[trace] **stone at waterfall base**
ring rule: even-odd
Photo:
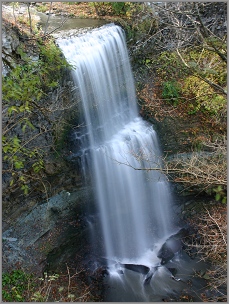
[[[175,234],[169,237],[162,246],[159,251],[157,255],[157,257],[161,259],[161,265],[164,265],[174,257],[175,253],[179,252],[182,248],[183,244],[182,239],[182,237],[186,236],[188,233],[187,229],[183,228],[182,228]]]

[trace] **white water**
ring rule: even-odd
[[[147,123],[139,116],[135,93],[135,88],[127,51],[124,34],[119,26],[111,25],[90,32],[80,37],[57,40],[59,45],[68,61],[75,66],[73,73],[75,84],[79,91],[86,127],[85,133],[80,136],[82,146],[81,151],[83,164],[87,163],[92,174],[96,189],[96,199],[98,204],[106,258],[118,261],[139,263],[151,266],[159,261],[154,251],[158,242],[162,244],[166,237],[172,233],[171,207],[169,186],[164,175],[158,171],[134,170],[138,168],[161,167],[161,156],[156,133],[152,126]]]

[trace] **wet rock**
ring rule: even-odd
[[[109,271],[108,271],[107,267],[102,266],[98,268],[88,277],[89,281],[94,282],[98,282],[100,279],[105,277],[109,275]]]
[[[169,272],[170,271],[173,276],[175,276],[177,273],[177,269],[175,268],[168,268]]]
[[[144,285],[148,285],[150,283],[151,279],[153,276],[155,272],[158,268],[158,266],[154,267],[153,266],[147,274],[144,281]]]
[[[182,249],[183,243],[181,239],[185,236],[186,236],[188,232],[187,229],[183,228],[182,228],[175,234],[169,237],[166,241],[162,246],[159,251],[157,257],[161,259],[161,264],[163,265],[165,264],[174,257],[175,253],[179,252]]]
[[[117,270],[118,275],[119,274],[123,274],[122,275],[125,273],[121,270]]]
[[[161,264],[163,265],[165,264],[174,257],[175,254],[174,253],[171,248],[170,248],[168,243],[164,243],[158,253],[157,257],[160,258],[161,258]]]
[[[146,266],[142,265],[130,264],[122,264],[120,265],[129,270],[130,270],[143,274],[147,274],[150,270],[150,268]]]

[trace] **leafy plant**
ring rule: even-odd
[[[184,94],[192,95],[194,97],[193,102],[189,104],[189,114],[193,114],[201,110],[202,111],[208,111],[209,113],[210,114],[217,115],[220,111],[224,109],[226,105],[226,98],[220,94],[217,94],[209,84],[195,76],[188,76],[184,81],[184,85],[182,90]]]
[[[3,301],[12,302],[24,302],[25,300],[25,292],[27,291],[28,285],[32,278],[32,276],[27,274],[21,270],[14,270],[10,273],[3,273],[2,276],[2,291]]]
[[[177,105],[178,101],[178,99],[180,96],[180,86],[177,82],[171,81],[166,81],[168,82],[164,82],[162,86],[162,97],[170,102],[174,103],[173,104],[173,105]]]
[[[43,105],[42,99],[46,97],[47,92],[58,86],[58,82],[61,76],[62,69],[69,66],[52,40],[43,41],[38,40],[36,44],[37,50],[39,54],[39,59],[35,61],[31,60],[22,47],[18,48],[21,58],[21,65],[17,64],[13,70],[6,76],[2,80],[2,89],[4,117],[7,122],[3,129],[2,143],[3,157],[4,162],[3,171],[11,174],[10,187],[15,184],[19,185],[24,194],[28,194],[29,190],[29,183],[34,175],[38,175],[44,167],[44,163],[43,159],[44,153],[42,147],[37,147],[32,144],[34,139],[44,132],[41,131],[38,133],[32,122],[32,118],[35,113],[46,118],[46,110]]]
[[[42,277],[37,277],[31,274],[27,273],[20,269],[11,271],[11,272],[2,274],[2,297],[4,302],[72,302],[73,300],[77,302],[84,302],[93,301],[93,296],[88,290],[88,286],[83,282],[81,280],[79,275],[81,271],[76,272],[75,269],[70,269],[67,265],[67,272],[60,275],[55,273],[51,274],[44,272]]]
[[[47,11],[48,11],[48,6],[47,2],[41,2],[41,4],[40,5],[36,5],[36,10],[40,11],[38,12],[43,12],[43,13]]]
[[[226,189],[225,189],[220,185],[217,186],[217,187],[210,189],[209,189],[208,193],[211,194],[215,194],[215,200],[224,204],[228,203],[227,202],[227,198]]]
[[[125,2],[110,2],[110,4],[112,8],[113,9],[115,14],[120,15],[120,14],[122,15],[126,13],[126,7]]]
[[[97,15],[100,16],[109,15],[111,8],[111,6],[109,2],[91,2],[91,5],[94,6],[95,10]]]
[[[182,79],[186,74],[187,76],[187,69],[180,61],[176,53],[176,52],[169,51],[165,51],[158,54],[160,55],[155,56],[151,59],[153,64],[157,70],[158,77],[165,81],[170,81],[170,79],[177,79],[175,80]]]

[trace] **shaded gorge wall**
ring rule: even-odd
[[[45,113],[36,110],[29,118],[35,130],[23,133],[20,127],[13,130],[10,135],[29,140],[33,135],[35,139],[31,141],[31,145],[42,147],[44,154],[44,166],[40,182],[31,179],[29,183],[30,191],[27,196],[23,195],[21,189],[15,185],[9,187],[11,175],[4,172],[2,182],[3,195],[2,200],[3,228],[3,271],[9,271],[17,266],[33,272],[41,274],[49,263],[46,258],[50,255],[58,257],[59,261],[54,267],[61,264],[61,258],[64,266],[69,256],[87,248],[87,228],[84,224],[84,216],[89,207],[93,203],[90,185],[86,189],[83,185],[82,179],[77,160],[71,162],[71,130],[78,128],[78,100],[69,70],[64,68],[57,87],[46,92],[46,96],[40,102]],[[19,41],[17,30],[6,22],[3,26],[3,56],[12,60],[12,66],[17,66],[17,59],[21,45],[25,45],[27,41]],[[32,56],[35,61],[39,56],[28,43],[27,47],[28,56]],[[9,122],[3,112],[2,124],[3,130]],[[7,109],[7,104],[3,101],[3,109]],[[9,65],[4,74],[10,73]],[[48,130],[42,134],[41,130]],[[65,251],[65,258],[62,256]]]

